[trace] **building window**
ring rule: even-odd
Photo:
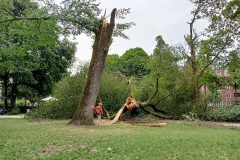
[[[231,106],[231,101],[227,101],[227,106]]]
[[[231,97],[230,93],[226,93],[226,97],[229,98]]]

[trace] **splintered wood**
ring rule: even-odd
[[[127,108],[128,110],[132,110],[134,108],[139,107],[139,103],[135,100],[132,98],[128,97],[126,100],[126,102],[120,109],[113,120],[112,120],[111,124],[113,124],[119,121],[119,119],[123,113],[124,109]]]
[[[114,124],[114,123],[118,122],[119,119],[122,114],[125,107],[125,106],[126,105],[122,106],[118,112],[115,117],[111,122],[110,124]]]

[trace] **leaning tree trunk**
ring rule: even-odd
[[[70,124],[79,125],[92,125],[93,123],[93,113],[92,106],[94,106],[96,101],[99,89],[102,72],[109,48],[112,42],[112,38],[113,30],[115,25],[115,21],[116,9],[113,9],[112,13],[111,14],[110,23],[106,23],[105,19],[106,17],[102,17],[100,26],[95,38],[95,40],[93,46],[93,50],[91,62],[89,68],[87,80],[83,91],[83,95],[81,100],[75,113],[72,120],[71,119]]]

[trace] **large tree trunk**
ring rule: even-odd
[[[92,108],[95,104],[97,97],[99,89],[101,77],[104,65],[110,45],[111,45],[112,39],[113,30],[115,25],[115,19],[116,9],[113,9],[112,13],[111,14],[110,23],[106,23],[105,19],[106,17],[102,17],[100,26],[95,38],[91,62],[89,68],[88,75],[84,89],[82,98],[75,113],[73,118],[70,122],[70,124],[79,125],[92,125],[93,123],[93,112]]]

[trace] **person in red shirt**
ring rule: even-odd
[[[98,105],[94,107],[94,112],[97,116],[97,122],[96,126],[99,126],[101,122],[101,117],[103,113],[102,103],[98,103]]]

